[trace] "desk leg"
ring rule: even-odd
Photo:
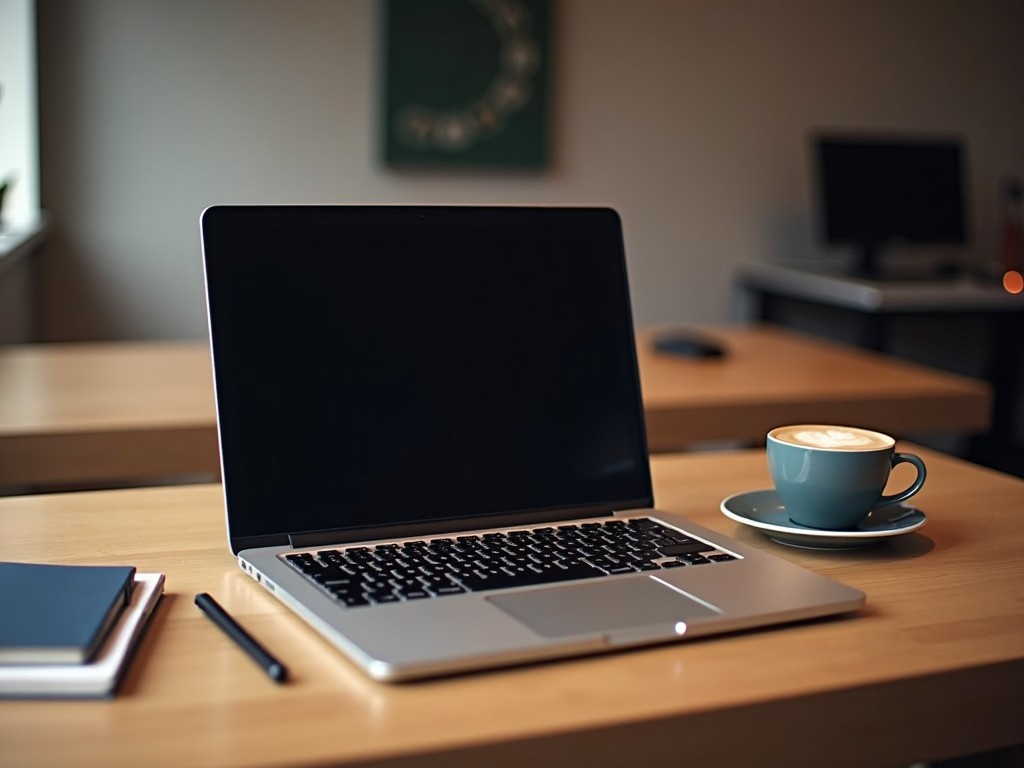
[[[887,352],[891,316],[883,313],[863,313],[862,318],[862,327],[861,346],[876,352]]]
[[[761,322],[774,323],[778,322],[776,306],[776,302],[772,296],[765,292],[757,290],[751,289],[749,291],[752,314]]]
[[[1024,313],[998,313],[990,316],[991,328],[991,347],[986,378],[991,382],[993,388],[992,425],[990,432],[971,441],[969,456],[970,460],[1024,477],[1024,450],[1019,443],[1017,433],[1018,415],[1023,383],[1021,377],[1021,351],[1024,347]]]
[[[993,317],[993,329],[989,379],[993,384],[994,392],[993,415],[993,436],[1002,444],[1006,446],[1012,445],[1015,439],[1018,403],[1021,386],[1021,351],[1024,347],[1024,314],[1014,313],[1004,313]]]

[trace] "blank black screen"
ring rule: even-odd
[[[962,148],[958,141],[821,137],[817,141],[820,204],[825,240],[830,243],[858,243],[881,244],[897,241],[909,244],[962,244],[965,240],[965,209],[962,184]]]
[[[233,540],[301,532],[649,499],[651,494],[620,224],[611,210],[461,207],[214,207],[204,213],[202,224],[229,528]]]

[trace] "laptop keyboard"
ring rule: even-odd
[[[353,607],[515,587],[548,584],[620,574],[702,565],[738,559],[732,554],[647,518],[601,521],[442,538],[434,538],[288,554],[283,559],[346,606]]]

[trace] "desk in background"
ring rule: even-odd
[[[875,351],[890,352],[894,327],[903,317],[929,320],[957,318],[961,322],[976,318],[986,323],[988,338],[980,340],[988,347],[984,376],[993,386],[992,426],[989,435],[975,441],[970,454],[973,459],[1020,472],[1024,469],[1024,451],[1015,432],[1018,426],[1024,385],[1021,380],[1024,345],[1024,295],[1010,294],[994,282],[981,282],[967,277],[953,280],[870,280],[851,277],[836,272],[833,266],[817,267],[812,264],[748,262],[740,267],[738,282],[754,299],[753,315],[757,321],[784,323],[791,311],[803,307],[828,312],[856,330],[856,343]],[[1007,460],[1010,454],[1017,454],[1018,468]]]
[[[137,482],[196,475],[212,480],[219,478],[219,460],[209,347],[201,342],[107,342],[0,346],[0,488]]]
[[[688,448],[703,441],[735,441],[751,444],[763,443],[767,430],[785,423],[845,423],[876,429],[899,436],[911,434],[968,434],[988,430],[992,395],[986,383],[900,361],[894,358],[826,341],[775,326],[712,327],[706,332],[722,342],[728,351],[724,358],[688,359],[654,351],[651,340],[660,331],[645,328],[638,333],[638,358],[651,452],[669,452]]]
[[[167,594],[146,634],[116,702],[0,702],[0,765],[285,765],[463,766],[582,765],[591,766],[678,765],[897,766],[1024,743],[1024,481],[914,447],[923,456],[929,467],[928,483],[914,501],[930,518],[924,528],[873,548],[853,551],[812,551],[784,547],[723,517],[717,505],[727,494],[768,485],[764,451],[655,456],[652,465],[657,505],[867,592],[867,606],[857,615],[600,656],[389,687],[369,680],[238,568],[226,545],[220,485],[200,485],[0,499],[0,559],[85,563],[127,563],[167,574]],[[293,682],[277,687],[193,606],[193,594],[207,590],[291,668]]]
[[[0,346],[0,488],[154,482],[178,476],[219,477],[219,467],[214,400],[208,346],[201,342],[103,343]],[[639,332],[638,358],[651,452],[677,451],[710,441],[761,442],[769,428],[784,423],[823,421],[853,423],[901,435],[920,433],[968,433],[985,431],[989,426],[990,392],[987,384],[767,326],[710,329],[730,350],[722,360],[689,360],[657,353],[651,348],[649,331]]]

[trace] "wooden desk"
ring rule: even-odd
[[[0,349],[0,487],[151,481],[179,475],[203,474],[216,478],[219,471],[215,412],[208,347],[201,342],[12,345]],[[730,355],[722,360],[688,360],[656,353],[650,346],[650,331],[640,331],[638,354],[650,447],[653,452],[681,450],[706,441],[760,442],[770,428],[786,422],[821,421],[852,423],[901,435],[919,433],[968,433],[988,429],[991,388],[986,384],[767,326],[712,329],[729,346]]]
[[[652,466],[659,505],[863,590],[869,595],[866,609],[852,616],[615,654],[389,687],[366,678],[238,569],[226,548],[220,486],[205,485],[0,499],[0,558],[77,563],[127,563],[167,573],[167,593],[116,700],[109,702],[0,702],[0,765],[163,765],[588,766],[680,765],[893,766],[1024,743],[1024,482],[917,448],[930,467],[928,483],[916,499],[930,519],[923,529],[869,550],[820,552],[782,547],[720,515],[718,501],[729,493],[766,486],[768,479],[763,451],[654,457]],[[193,606],[193,594],[208,590],[291,667],[294,682],[277,687]]]
[[[219,457],[209,349],[204,342],[117,342],[101,343],[14,345],[0,347],[0,486],[25,486],[136,481],[196,474],[219,479]]]
[[[796,332],[766,325],[711,328],[708,333],[723,341],[729,353],[725,358],[685,359],[654,351],[651,340],[658,331],[646,328],[638,333],[638,358],[651,452],[668,452],[685,449],[700,441],[730,440],[761,444],[770,428],[788,423],[846,423],[877,429],[894,435],[950,433],[961,434],[985,431],[990,425],[991,387],[986,383],[901,361],[896,358],[820,340]]]

